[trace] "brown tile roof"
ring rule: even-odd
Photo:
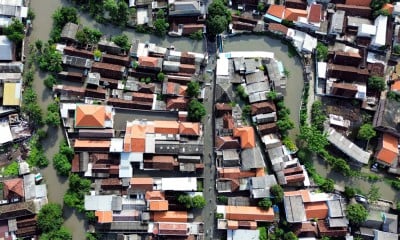
[[[153,179],[151,178],[131,178],[130,180],[130,184],[134,190],[152,191],[153,189]]]
[[[101,184],[102,188],[104,186],[122,186],[121,180],[118,178],[109,178],[105,179],[101,179]]]
[[[3,182],[4,186],[4,197],[8,199],[10,198],[19,197],[23,198],[24,196],[24,192],[23,179],[19,178],[14,178],[16,179],[12,179],[6,180]]]
[[[276,107],[274,103],[271,101],[266,101],[262,102],[256,103],[251,104],[251,113],[252,115],[261,114],[269,113],[274,112],[276,111]]]
[[[284,19],[290,21],[297,21],[299,17],[307,17],[308,14],[307,11],[302,9],[286,8],[285,10]]]
[[[216,140],[216,146],[218,150],[229,149],[238,149],[241,147],[239,142],[237,138],[234,138],[230,136],[221,137],[223,136],[217,136],[215,142]]]
[[[234,136],[240,138],[241,146],[242,149],[250,148],[254,148],[256,146],[255,143],[255,136],[253,127],[245,126],[247,127],[244,127],[234,128]]]
[[[377,154],[376,157],[378,160],[390,165],[397,159],[399,154],[398,145],[399,143],[398,138],[386,133],[383,134],[382,143],[382,147]]]
[[[340,227],[330,228],[327,221],[325,220],[319,220],[317,224],[319,232],[321,236],[336,237],[343,237],[347,235],[347,227]]]
[[[225,178],[234,179],[242,178],[255,177],[256,175],[257,174],[253,171],[242,171],[238,168],[220,168],[222,169],[218,169],[218,173],[221,178]]]
[[[156,222],[184,222],[186,223],[188,219],[188,213],[185,211],[167,211],[163,212],[154,212],[153,215],[153,221]]]
[[[225,206],[226,218],[226,219],[231,220],[241,220],[256,221],[260,221],[273,222],[274,220],[274,213],[272,208],[269,208],[269,210],[264,210],[260,208],[251,206]]]
[[[179,123],[176,121],[154,121],[154,131],[155,133],[168,134],[178,134],[179,132]]]
[[[183,135],[198,136],[200,135],[200,123],[196,122],[180,122],[179,125],[179,134]]]
[[[346,0],[345,4],[347,5],[351,5],[362,6],[369,7],[371,3],[371,0]]]
[[[370,7],[366,6],[347,5],[343,4],[336,4],[336,9],[338,10],[342,10],[346,12],[346,15],[351,16],[356,16],[365,17],[367,18],[371,16],[371,13],[372,11]]]
[[[186,110],[188,103],[189,100],[187,98],[181,97],[177,97],[179,98],[168,98],[167,100],[166,107],[168,110],[175,109],[182,110]]]
[[[105,126],[106,114],[105,106],[97,105],[81,104],[83,105],[77,105],[76,109],[75,118],[75,127],[81,127],[98,128],[102,128]]]
[[[147,191],[145,195],[145,199],[148,200],[165,200],[165,196],[164,192],[158,191]]]
[[[152,211],[168,211],[168,201],[166,200],[158,200],[154,201],[150,201],[149,206],[149,210]]]
[[[98,223],[111,223],[113,220],[112,211],[95,211],[95,216],[97,217],[98,221]]]
[[[322,18],[322,5],[318,4],[312,4],[310,8],[308,17],[308,21],[313,23],[317,23],[321,22]]]
[[[141,56],[143,57],[139,57],[139,66],[150,67],[156,67],[158,66],[159,58],[151,57],[147,57]]]
[[[271,5],[268,10],[267,13],[268,14],[269,14],[278,18],[283,19],[284,17],[285,7],[281,5]]]
[[[306,203],[304,206],[307,219],[316,219],[314,218],[321,219],[326,219],[328,216],[328,205],[325,203],[327,202],[309,202],[311,203]]]
[[[92,68],[95,69],[101,69],[109,71],[114,71],[123,72],[125,69],[125,67],[120,65],[113,64],[107,63],[98,62],[94,62],[92,65]]]
[[[285,26],[281,24],[277,23],[269,23],[268,26],[268,30],[274,32],[280,32],[285,35],[286,35],[288,31],[288,27]]]
[[[153,233],[156,235],[168,235],[181,236],[185,236],[189,235],[189,229],[188,224],[184,223],[156,223],[154,228]],[[172,237],[175,238],[177,237]],[[187,239],[189,238],[184,238]]]

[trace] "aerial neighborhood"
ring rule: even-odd
[[[0,240],[34,239],[47,240],[134,240],[168,239],[285,240],[341,239],[348,240],[399,240],[400,188],[400,3],[389,0],[194,0],[105,0],[101,1],[81,0],[0,0]]]

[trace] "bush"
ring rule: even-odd
[[[85,211],[84,206],[84,196],[89,193],[91,184],[91,181],[80,177],[76,174],[70,174],[69,179],[69,188],[64,196],[64,203],[68,206],[75,208],[76,210],[80,212],[84,212]]]
[[[19,44],[24,39],[25,35],[24,25],[21,21],[17,19],[13,19],[12,23],[7,27],[3,29],[4,34],[7,35],[8,39],[15,43],[15,44]]]
[[[56,83],[56,78],[52,75],[50,75],[44,80],[44,84],[48,89],[52,89],[54,84]]]
[[[238,85],[240,86],[237,86],[236,90],[236,94],[243,100],[245,101],[247,99],[248,95],[245,90],[245,89],[242,85]]]
[[[42,232],[46,233],[54,231],[56,231],[60,228],[63,223],[62,209],[60,205],[58,204],[53,203],[49,203],[45,205],[44,205],[39,212],[37,221],[38,227]]]
[[[199,195],[197,195],[192,198],[192,207],[195,208],[201,209],[205,207],[206,205],[206,201],[204,197]]]
[[[203,34],[202,30],[199,30],[189,35],[189,39],[190,38],[194,40],[198,40],[199,41],[203,39]]]
[[[258,205],[259,207],[264,209],[267,210],[272,206],[272,203],[270,199],[268,198],[264,198],[258,202]]]
[[[192,198],[187,194],[183,194],[179,195],[177,200],[178,200],[179,203],[185,205],[185,207],[189,209],[190,208],[192,207]]]
[[[157,80],[161,82],[163,82],[165,78],[165,74],[162,72],[161,72],[157,74]]]
[[[368,78],[368,88],[372,90],[381,91],[385,90],[386,88],[386,83],[384,78],[383,77],[375,76],[370,76],[372,77]]]
[[[283,188],[279,185],[275,185],[270,188],[270,191],[273,197],[274,202],[277,203],[281,203],[283,201],[284,197],[284,193]]]
[[[9,176],[18,176],[19,172],[19,166],[17,162],[15,161],[13,161],[13,162],[6,166],[4,171],[4,175],[8,177]]]
[[[352,224],[357,225],[361,224],[362,223],[366,220],[368,216],[368,212],[363,205],[359,204],[349,204],[347,208],[347,217]]]
[[[54,167],[59,175],[64,176],[68,176],[71,169],[71,163],[70,163],[65,155],[58,153],[54,156],[53,161]]]
[[[128,52],[130,48],[130,44],[128,38],[128,36],[124,34],[120,35],[118,35],[113,37],[112,40],[115,44],[122,48],[124,51]]]
[[[206,111],[204,105],[199,102],[198,100],[194,99],[190,101],[188,105],[188,119],[191,121],[198,122],[206,115]]]
[[[318,61],[325,61],[327,60],[328,52],[328,47],[324,44],[320,42],[319,43],[318,41],[316,50],[317,52],[317,57]]]
[[[219,195],[221,196],[217,196],[217,200],[220,204],[227,205],[228,203],[228,197],[223,195]]]

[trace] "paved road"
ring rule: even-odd
[[[215,161],[213,157],[214,137],[214,113],[213,109],[214,95],[213,93],[215,85],[214,77],[214,73],[204,73],[210,75],[211,86],[208,86],[206,90],[206,97],[204,100],[204,105],[206,109],[207,113],[206,117],[203,119],[204,129],[203,135],[204,137],[204,163],[205,165],[203,174],[204,182],[204,189],[203,193],[207,203],[206,207],[202,210],[202,216],[204,224],[205,234],[205,239],[220,239],[215,230],[215,216],[214,216],[216,208],[215,175]],[[206,69],[215,69],[215,55],[211,55],[209,61],[209,63]]]

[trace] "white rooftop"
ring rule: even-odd
[[[138,25],[142,25],[148,23],[149,21],[148,11],[147,8],[137,8],[137,23]]]
[[[260,238],[258,229],[253,230],[247,229],[237,229],[235,230],[227,230],[227,240],[244,240],[242,239],[251,240],[257,240]]]
[[[274,58],[274,54],[273,52],[261,51],[233,51],[235,52],[231,52],[221,53],[220,55],[221,59],[222,57],[229,58]]]
[[[216,75],[219,76],[228,76],[229,74],[229,62],[228,58],[223,57],[219,57],[221,58],[217,59],[217,66]]]
[[[176,178],[162,178],[161,181],[161,190],[164,191],[170,190],[177,191],[196,191],[197,189],[197,178],[195,177],[186,177],[178,178],[180,177]]]
[[[385,46],[386,42],[386,38],[387,22],[388,17],[387,16],[379,15],[375,20],[376,31],[376,35],[372,38],[372,40],[371,44],[376,47],[378,47]]]
[[[317,65],[318,74],[318,78],[325,79],[326,77],[327,67],[327,63],[325,62],[318,62]]]
[[[0,133],[1,131],[0,138],[0,144],[5,144],[3,143],[11,142],[13,139],[12,135],[8,121],[1,121],[0,124]]]
[[[92,210],[97,211],[95,210],[104,211],[110,211],[112,210],[111,206],[113,195],[85,195],[84,203],[85,205],[85,210],[89,211]]]

